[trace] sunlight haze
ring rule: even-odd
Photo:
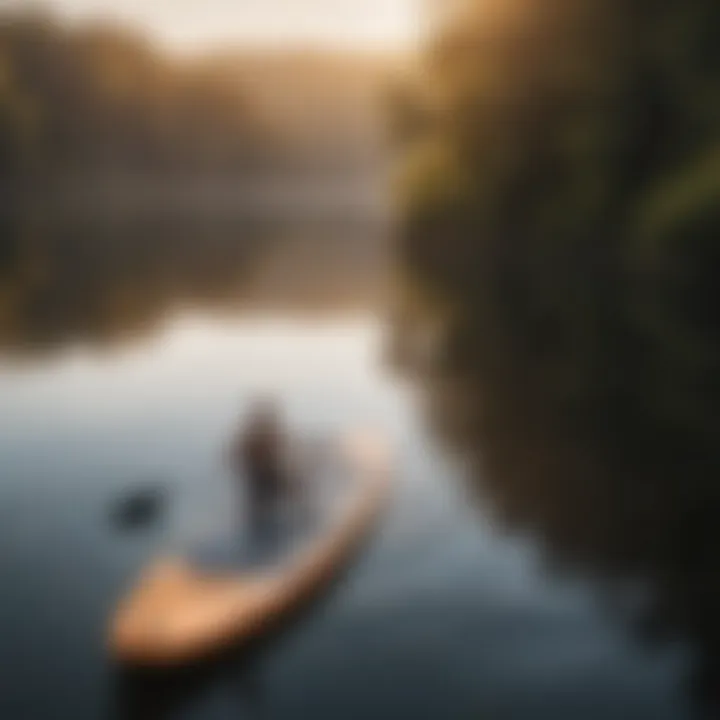
[[[417,0],[124,0],[120,3],[113,0],[51,0],[42,5],[71,20],[113,20],[140,27],[172,49],[186,52],[201,51],[210,46],[238,43],[257,45],[315,44],[356,48],[395,48],[408,44],[416,34],[418,21]],[[33,7],[38,5],[25,0],[0,1],[0,6]]]

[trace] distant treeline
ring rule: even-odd
[[[539,533],[554,559],[593,570],[604,577],[642,579],[654,591],[642,618],[645,629],[686,632],[695,642],[700,662],[694,688],[700,699],[720,708],[720,576],[716,562],[720,546],[720,44],[720,5],[714,0],[517,0],[508,4],[477,1],[449,21],[426,50],[420,88],[402,103],[405,122],[399,122],[411,158],[404,182],[405,226],[398,254],[405,281],[403,311],[407,326],[416,322],[433,341],[423,367],[438,429],[476,459],[484,485],[509,523]]]
[[[45,17],[18,16],[5,19],[0,26],[0,171],[4,177],[21,174],[84,172],[109,168],[130,171],[193,171],[209,168],[224,170],[241,170],[256,160],[258,144],[264,137],[248,101],[236,84],[204,73],[200,67],[169,63],[140,38],[110,28],[65,29]]]
[[[366,231],[347,233],[354,217],[366,213],[364,201],[351,202],[365,190],[367,173],[377,165],[381,124],[377,101],[388,59],[349,53],[302,50],[234,51],[193,58],[165,54],[136,32],[111,25],[71,25],[44,13],[0,11],[0,351],[55,347],[64,343],[119,339],[151,327],[179,304],[214,307],[237,302],[263,257],[283,248],[291,259],[272,290],[288,292],[312,278],[334,248],[375,248]],[[344,242],[300,243],[288,229],[318,222],[317,236],[336,235]],[[346,285],[335,261],[325,273],[325,286]],[[338,221],[344,227],[329,232],[327,224]],[[342,286],[325,295],[341,297]]]
[[[0,11],[0,180],[5,184],[23,179],[32,182],[71,175],[124,174],[245,174],[261,169],[301,162],[347,164],[349,157],[367,151],[370,88],[377,77],[377,63],[352,57],[322,58],[307,54],[226,56],[222,58],[173,58],[162,54],[141,36],[110,26],[66,26],[46,14]]]

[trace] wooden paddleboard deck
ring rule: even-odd
[[[327,524],[321,534],[298,548],[281,565],[238,572],[207,573],[184,558],[159,560],[149,567],[126,599],[122,601],[110,623],[108,640],[111,653],[122,662],[143,665],[164,666],[179,665],[197,661],[255,638],[328,584],[348,560],[354,547],[367,535],[387,497],[391,474],[390,450],[382,437],[368,433],[354,433],[341,443],[341,453],[354,477],[350,498]]]

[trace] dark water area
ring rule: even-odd
[[[163,686],[191,690],[174,698],[168,717],[214,720],[241,717],[344,719],[450,718],[679,720],[699,713],[697,672],[713,661],[709,643],[698,665],[697,637],[706,627],[699,584],[683,594],[686,626],[696,617],[698,633],[676,632],[659,641],[644,612],[654,598],[675,600],[677,592],[660,593],[662,576],[674,589],[671,556],[636,553],[636,536],[626,532],[625,505],[596,482],[595,501],[581,503],[569,484],[503,484],[492,479],[501,461],[491,453],[484,482],[467,451],[469,444],[482,456],[488,435],[472,431],[456,442],[465,416],[451,389],[389,363],[390,328],[386,320],[387,244],[378,223],[354,219],[237,222],[223,221],[75,224],[62,228],[15,217],[4,224],[0,287],[0,718],[31,720],[161,717],[152,705],[125,704],[142,683],[126,685],[104,650],[104,628],[115,601],[143,565],[158,553],[179,552],[233,525],[235,504],[223,453],[239,415],[258,391],[273,391],[285,405],[291,425],[301,434],[335,436],[349,426],[372,425],[384,429],[396,448],[398,470],[392,505],[377,532],[327,598],[244,666],[239,661],[172,677]],[[162,487],[168,498],[156,521],[133,533],[119,533],[107,516],[114,501],[133,487]],[[527,448],[496,445],[525,468],[552,466],[538,437]],[[648,491],[639,524],[649,545],[668,527],[651,513],[658,506]],[[615,557],[635,557],[651,571],[618,573],[617,583],[609,583]],[[682,536],[668,544],[680,554]]]

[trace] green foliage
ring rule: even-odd
[[[232,80],[213,75],[209,78],[201,67],[170,63],[133,35],[103,27],[72,30],[55,25],[47,18],[32,14],[4,16],[0,25],[0,178],[12,177],[31,163],[36,178],[45,178],[55,173],[84,172],[111,169],[129,171],[189,171],[207,168],[239,170],[247,165],[259,138],[257,123],[247,110],[245,100]]]
[[[708,652],[720,652],[714,621],[720,589],[705,560],[720,548],[716,519],[720,503],[720,167],[720,51],[712,31],[720,24],[720,5],[711,0],[519,0],[501,5],[476,1],[459,21],[449,24],[426,51],[426,84],[432,88],[434,122],[427,143],[451,148],[442,171],[435,165],[413,175],[400,246],[400,262],[409,278],[452,310],[434,353],[435,362],[426,379],[440,432],[482,462],[484,483],[509,521],[540,531],[555,554],[626,576],[649,578],[675,616],[665,620],[683,625]],[[454,189],[463,177],[462,204]],[[684,622],[696,612],[697,623]]]
[[[492,349],[503,360],[494,364],[484,351],[468,365],[472,371],[489,364],[535,377],[550,409],[558,407],[558,421],[582,417],[587,424],[607,422],[610,410],[621,419],[631,403],[657,431],[673,418],[656,418],[657,399],[683,386],[685,413],[674,425],[699,426],[687,416],[705,406],[720,358],[711,278],[720,270],[717,240],[720,167],[715,149],[720,141],[719,104],[712,90],[720,79],[720,60],[706,29],[720,19],[720,10],[705,0],[686,2],[517,1],[491,14],[482,2],[444,29],[427,50],[426,81],[433,90],[433,124],[426,145],[443,151],[412,170],[403,195],[406,221],[401,247],[402,260],[428,285],[441,288],[457,311],[456,333],[477,337],[472,346]],[[680,354],[684,359],[683,375],[699,373],[692,382],[674,382]],[[705,458],[720,469],[720,455]],[[480,374],[480,381],[494,384],[493,377]],[[663,384],[647,386],[649,376]]]
[[[108,25],[70,25],[48,15],[0,9],[0,183],[6,186],[56,187],[68,180],[86,185],[107,179],[124,188],[140,175],[149,180],[246,179],[264,171],[336,172],[376,164],[381,132],[376,94],[378,84],[386,69],[387,59],[334,52],[247,50],[185,59],[162,53],[138,33]]]

